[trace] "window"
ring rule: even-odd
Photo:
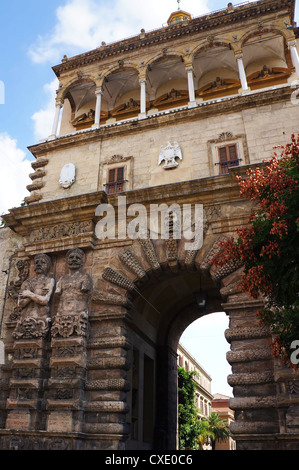
[[[239,161],[237,150],[237,146],[236,144],[232,144],[230,145],[222,146],[218,148],[219,158],[219,165],[220,171],[218,172],[222,175],[223,174],[228,174],[230,168],[235,166],[239,166]]]
[[[109,169],[108,174],[108,181],[105,186],[106,186],[106,193],[109,194],[118,193],[124,191],[125,181],[124,179],[125,167],[119,167],[117,168]]]

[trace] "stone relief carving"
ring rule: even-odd
[[[76,169],[74,164],[70,163],[68,163],[62,168],[59,181],[60,185],[65,189],[66,189],[70,188],[75,181],[76,177]]]
[[[75,334],[79,336],[86,336],[88,328],[88,304],[92,288],[92,281],[90,276],[83,272],[83,266],[85,259],[85,253],[80,249],[76,248],[69,251],[66,255],[66,259],[70,272],[69,274],[63,276],[58,280],[55,293],[59,298],[57,314],[53,323],[52,332],[52,337],[61,336],[65,338]]]
[[[40,254],[35,256],[34,261],[34,269],[36,274],[35,278],[28,279],[23,282],[18,297],[18,306],[20,309],[20,317],[13,335],[14,339],[27,338],[36,338],[45,337],[48,332],[51,320],[49,310],[49,303],[54,289],[55,281],[53,277],[49,276],[49,272],[51,267],[51,260],[46,254]]]
[[[30,265],[29,261],[25,260],[17,260],[16,267],[18,271],[18,280],[10,282],[8,289],[8,294],[10,298],[14,301],[15,305],[13,313],[9,316],[10,321],[14,321],[18,319],[20,315],[21,309],[18,305],[18,298],[20,289],[23,283],[28,278],[29,274]]]
[[[161,165],[162,162],[165,161],[165,163],[163,167],[165,169],[170,169],[178,167],[179,163],[175,160],[178,159],[183,160],[181,149],[177,142],[174,142],[174,144],[171,144],[170,141],[166,147],[161,147],[159,156],[159,160],[158,164]]]
[[[30,235],[30,242],[35,242],[37,241],[50,240],[70,236],[74,236],[92,231],[92,222],[88,221],[84,222],[76,222],[69,224],[60,224],[50,227],[45,227],[32,231]]]

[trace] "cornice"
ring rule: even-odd
[[[44,227],[48,227],[58,224],[76,223],[89,221],[94,223],[96,207],[102,203],[107,203],[117,208],[119,194],[107,196],[102,190],[61,199],[46,201],[11,209],[3,218],[10,229],[23,236],[27,236],[32,231]],[[122,196],[126,196],[126,204],[130,205],[138,202],[146,206],[154,203],[159,204],[166,200],[168,204],[172,200],[194,203],[203,204],[207,206],[211,204],[224,204],[228,202],[239,201],[239,186],[235,176],[239,175],[245,178],[249,167],[252,168],[264,166],[264,164],[233,167],[227,175],[220,175],[158,186],[137,189],[121,193]]]
[[[128,134],[138,133],[164,126],[168,126],[172,124],[180,124],[208,118],[214,115],[231,113],[254,107],[260,107],[266,105],[289,100],[293,89],[289,86],[243,95],[236,96],[219,101],[215,99],[213,102],[206,103],[204,102],[195,108],[186,108],[174,110],[168,110],[163,113],[149,116],[145,119],[139,121],[138,119],[101,127],[98,129],[91,129],[59,137],[57,139],[47,141],[34,145],[28,147],[28,150],[37,158],[54,151],[58,151],[75,146],[82,145]]]
[[[52,68],[58,78],[62,72],[66,72],[91,63],[97,62],[109,57],[125,53],[130,53],[134,50],[142,49],[158,43],[163,43],[187,36],[202,32],[206,32],[210,30],[238,23],[243,23],[248,18],[252,18],[257,17],[260,21],[261,15],[266,15],[287,9],[290,13],[292,23],[294,19],[295,0],[259,0],[259,1],[237,7],[231,11],[224,10],[195,18],[189,21],[172,25],[148,32],[104,46],[68,59],[64,60],[62,64],[57,65]]]

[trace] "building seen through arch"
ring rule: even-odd
[[[247,224],[252,203],[240,199],[236,177],[272,158],[274,146],[287,144],[296,129],[299,113],[296,96],[299,77],[298,30],[294,21],[295,0],[260,0],[244,4],[223,6],[222,10],[199,17],[180,10],[171,14],[164,27],[148,32],[142,30],[133,37],[112,43],[73,57],[65,57],[52,69],[59,81],[55,104],[55,118],[44,140],[28,147],[34,158],[25,206],[13,208],[3,217],[7,227],[0,229],[0,315],[1,337],[5,347],[5,363],[0,366],[0,449],[57,450],[175,450],[177,445],[177,347],[183,331],[196,319],[213,312],[225,311],[229,318],[227,360],[233,369],[227,380],[234,394],[229,403],[236,419],[230,426],[238,450],[299,450],[299,375],[271,355],[271,333],[258,326],[256,314],[263,304],[263,299],[252,300],[237,289],[243,266],[231,265],[218,269],[210,263],[220,241],[233,235],[238,226]]]

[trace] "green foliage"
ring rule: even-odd
[[[230,435],[229,427],[227,422],[221,419],[218,413],[212,412],[210,416],[206,419],[208,425],[207,427],[209,430],[214,436],[212,440],[212,448],[214,451],[215,447],[216,441],[224,441],[228,439]]]
[[[291,138],[291,143],[287,145],[279,156],[275,153],[273,158],[264,168],[248,169],[248,178],[237,177],[241,190],[239,195],[254,202],[254,209],[250,217],[248,225],[237,229],[238,238],[219,243],[219,251],[211,262],[216,265],[223,266],[231,261],[244,266],[244,272],[240,285],[241,290],[255,299],[262,295],[265,300],[265,306],[259,313],[260,325],[270,328],[274,336],[273,347],[273,356],[280,356],[292,367],[297,368],[290,360],[293,342],[299,339],[299,236],[299,136]]]
[[[195,392],[196,386],[193,379],[196,374],[195,372],[189,372],[184,369],[179,367],[178,370],[178,397],[179,435],[179,449],[182,450],[188,448],[192,450],[197,449],[199,432],[198,431],[199,420],[197,416],[197,409],[195,405]]]
[[[196,386],[193,378],[199,375],[195,371],[189,372],[184,369],[179,367],[178,370],[178,397],[179,435],[179,449],[183,450],[187,448],[191,450],[196,450],[201,449],[209,437],[212,442],[212,447],[214,450],[216,440],[227,440],[230,434],[228,425],[225,420],[221,420],[219,414],[212,412],[210,416],[202,420],[198,417],[197,412],[198,411],[195,405],[195,394]]]

